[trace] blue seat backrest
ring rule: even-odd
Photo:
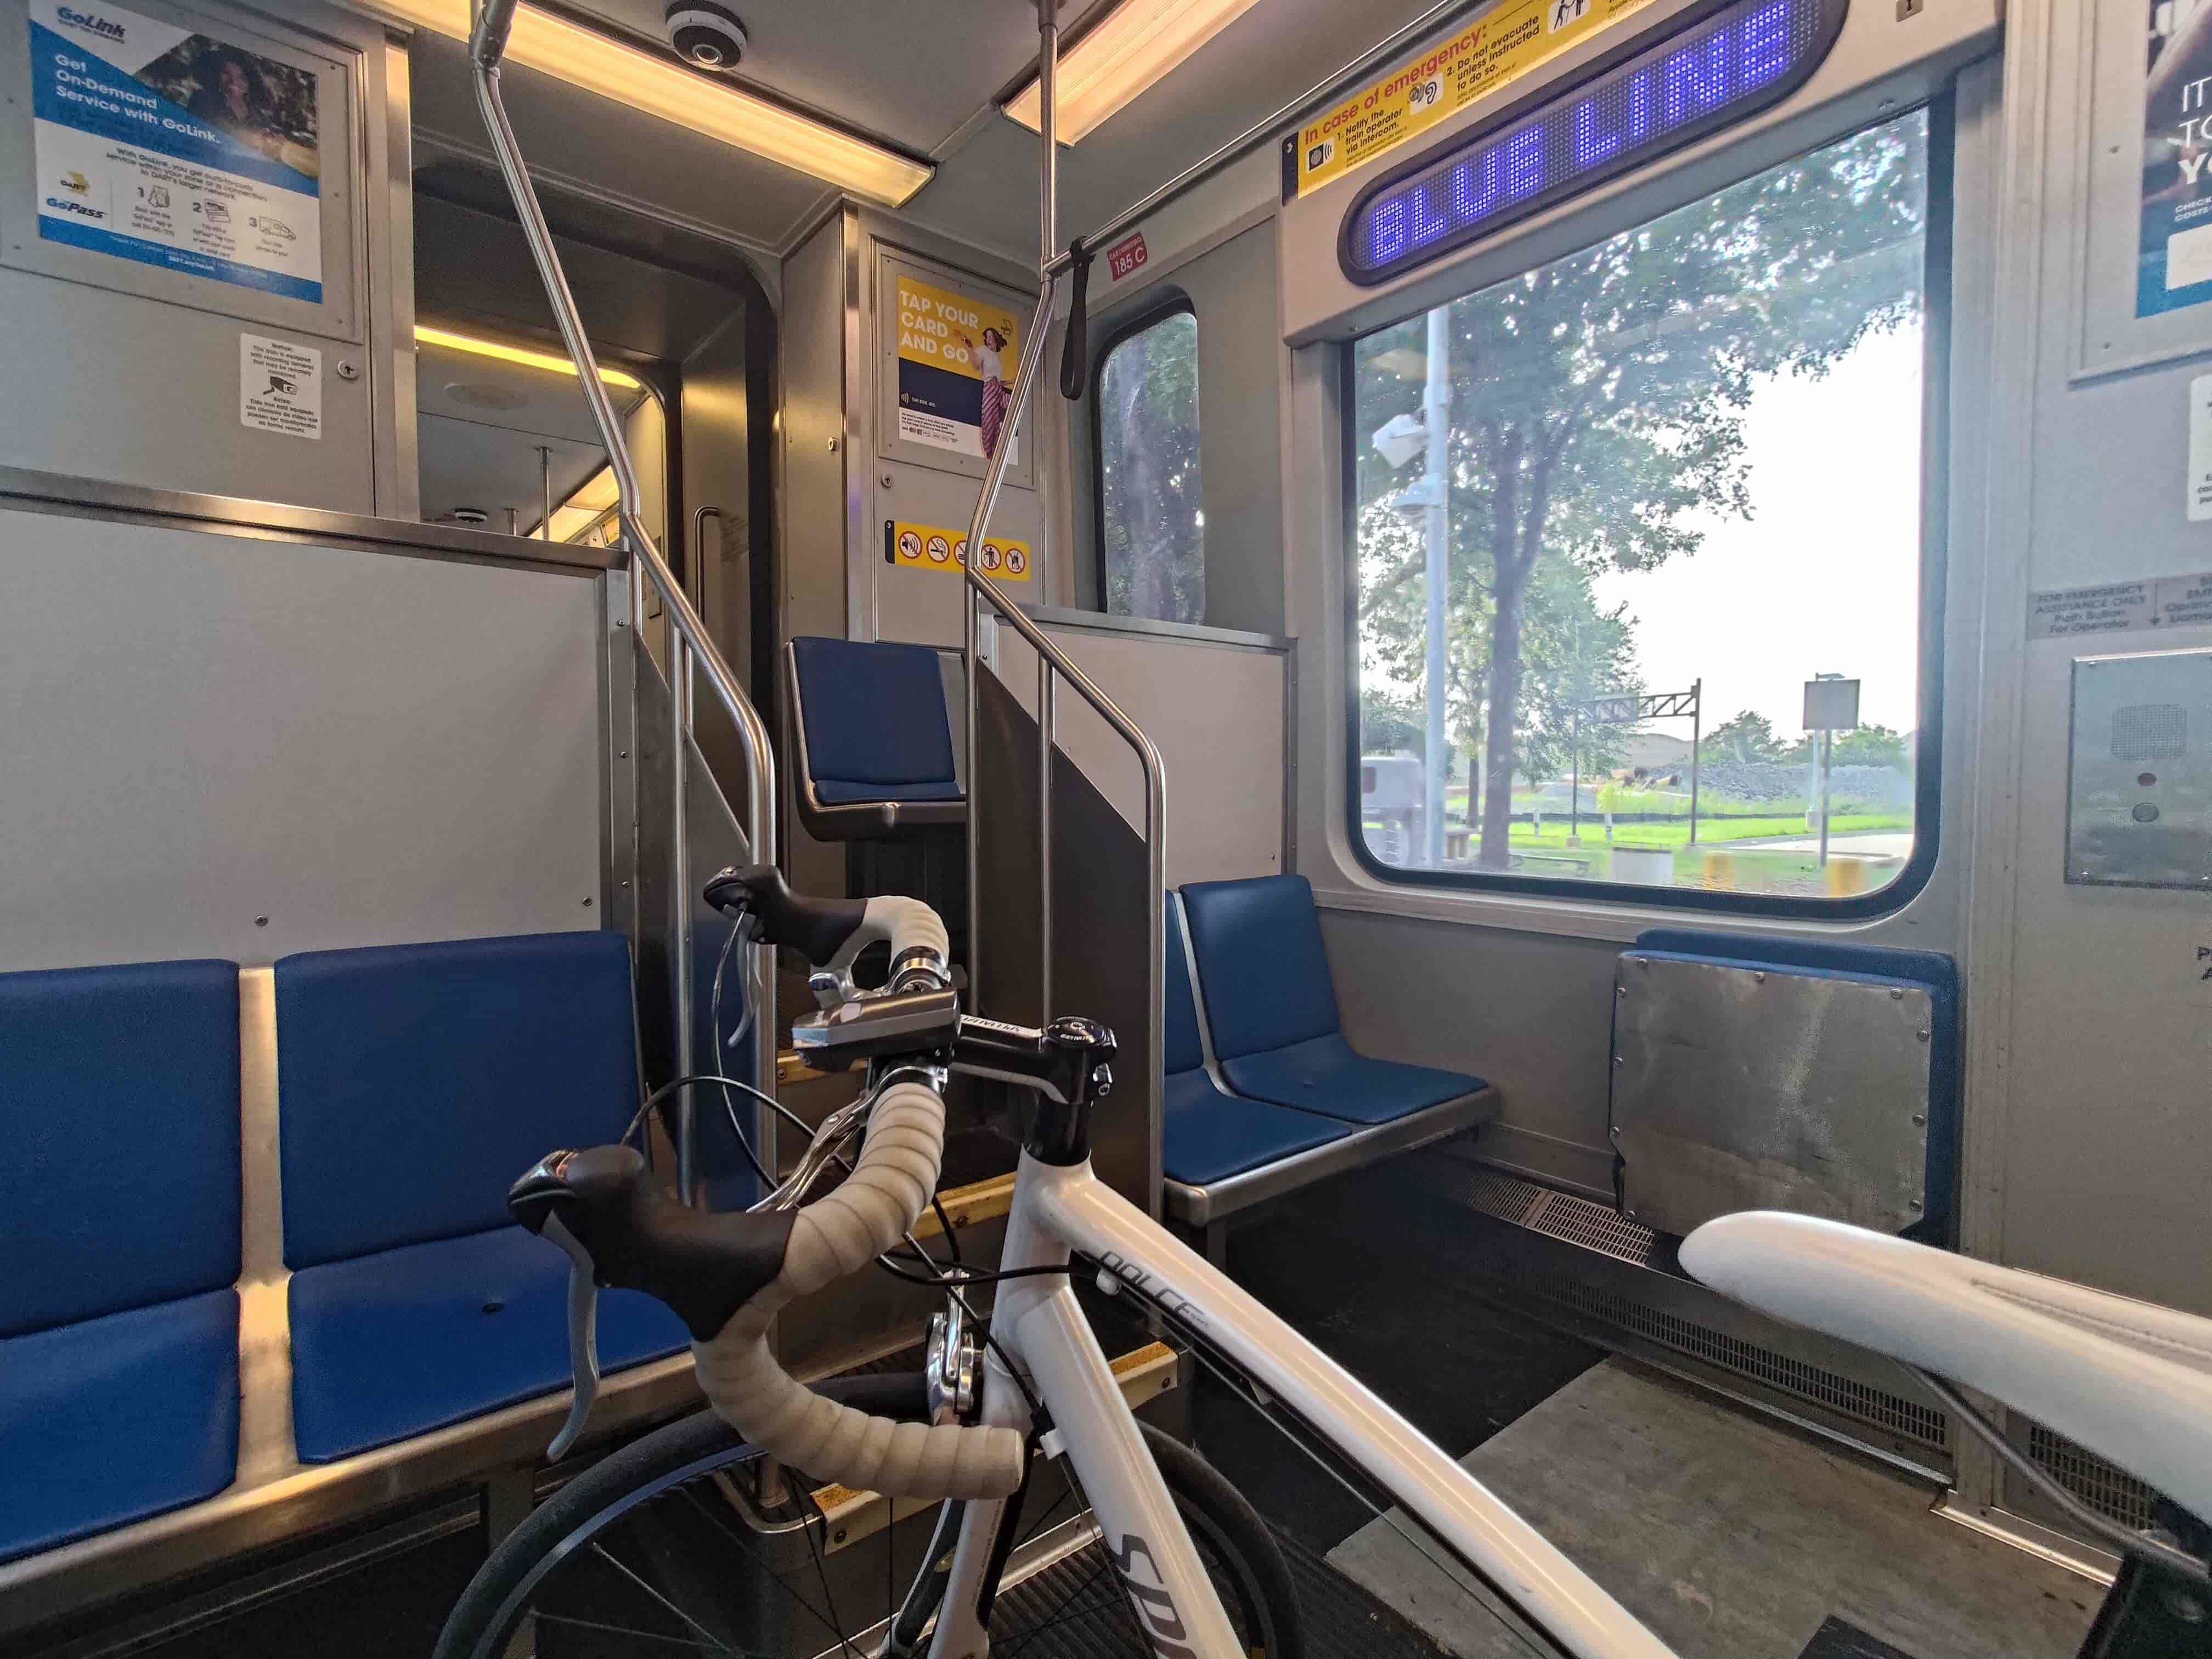
[[[1166,899],[1164,982],[1164,1075],[1172,1077],[1202,1067],[1204,1050],[1185,952],[1182,913],[1173,893]]]
[[[1908,1236],[1938,1236],[1948,1226],[1948,1200],[1954,1188],[1960,1138],[1960,1095],[1963,1040],[1959,973],[1954,959],[1941,952],[1782,936],[1749,935],[1676,928],[1654,928],[1639,934],[1632,948],[1635,951],[1686,955],[1753,969],[1783,968],[1856,978],[1890,980],[1924,988],[1929,998],[1929,1128],[1926,1171],[1927,1214]]]
[[[951,783],[956,777],[954,753],[939,654],[932,647],[800,636],[792,641],[809,772],[819,782],[900,786]]]
[[[229,962],[190,961],[0,975],[0,1121],[7,1127],[6,1156],[0,1158],[0,1237],[15,1245],[0,1283],[0,1336],[11,1335],[230,1286],[240,1274],[241,1176],[238,970]]]
[[[1310,883],[1303,876],[1287,875],[1186,884],[1181,890],[1216,1054],[1224,1060],[1334,1034],[1340,1029],[1338,1009]]]
[[[392,1247],[495,1228],[508,1221],[503,1199],[510,1184],[547,1152],[610,1142],[622,1133],[638,1100],[629,949],[622,933],[599,931],[306,953],[281,959],[275,967],[285,1257],[295,1269]]]

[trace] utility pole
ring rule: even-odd
[[[1426,537],[1426,726],[1425,755],[1425,862],[1431,868],[1441,866],[1444,860],[1447,782],[1446,716],[1447,653],[1445,632],[1449,574],[1449,490],[1447,477],[1450,407],[1449,307],[1438,307],[1427,313],[1427,378],[1423,403],[1426,429],[1425,518]],[[1478,810],[1470,775],[1470,820]]]
[[[1702,729],[1702,676],[1693,683],[1691,693],[1691,717],[1692,726],[1692,743],[1690,768],[1690,812],[1688,842],[1693,847],[1698,842]]]

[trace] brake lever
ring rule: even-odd
[[[568,1285],[567,1327],[574,1392],[568,1419],[546,1450],[547,1463],[557,1463],[577,1443],[599,1391],[600,1372],[596,1339],[598,1289],[593,1262],[585,1247],[562,1222],[556,1211],[547,1211],[541,1235],[553,1242],[571,1259]]]

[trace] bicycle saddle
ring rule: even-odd
[[[1782,1212],[1753,1212],[1718,1218],[1694,1230],[1680,1248],[1682,1267],[1703,1283],[1778,1317],[1853,1342],[2000,1399],[2170,1496],[2201,1518],[2212,1518],[2212,1321],[1827,1220]]]

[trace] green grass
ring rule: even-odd
[[[1741,841],[1802,836],[1818,833],[1807,829],[1802,815],[1710,820],[1700,817],[1698,846],[1718,847]],[[1616,827],[1614,842],[1627,845],[1685,847],[1689,843],[1689,822],[1686,817],[1678,820],[1635,822]],[[1547,816],[1540,836],[1530,823],[1516,823],[1510,828],[1510,844],[1516,848],[1567,850],[1569,819]],[[1911,830],[1913,821],[1909,814],[1838,814],[1830,824],[1832,837],[1857,833]],[[1580,823],[1580,851],[1607,844],[1603,821],[1585,816]]]

